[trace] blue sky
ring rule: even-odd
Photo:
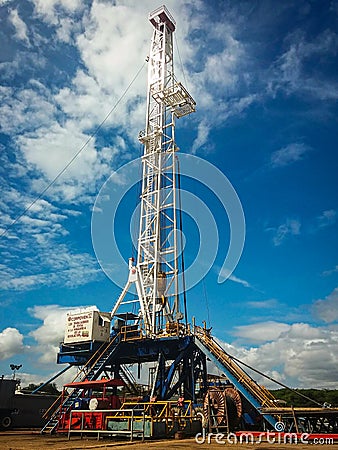
[[[216,196],[200,184],[183,179],[184,189],[189,190],[209,209],[216,223],[219,237],[217,256],[204,279],[188,292],[188,311],[199,322],[207,320],[218,338],[229,351],[246,362],[292,386],[337,388],[338,336],[337,183],[337,48],[338,1],[174,1],[165,2],[177,22],[175,53],[177,78],[186,85],[197,103],[197,112],[177,122],[177,143],[182,152],[202,158],[222,171],[237,192],[245,215],[246,229],[245,245],[239,263],[227,281],[219,284],[218,278],[229,244],[229,225],[227,216]],[[21,376],[24,382],[40,382],[60,369],[54,362],[58,344],[63,338],[64,316],[70,308],[95,305],[104,312],[111,309],[121,289],[104,274],[96,259],[91,238],[91,217],[97,195],[109,176],[142,153],[137,137],[145,122],[146,65],[103,126],[64,173],[28,211],[24,211],[67,164],[93,133],[118,100],[143,64],[148,53],[152,28],[146,16],[160,4],[154,1],[0,0],[0,86],[1,230],[1,285],[0,360],[1,373],[9,374],[9,363],[22,363]],[[125,206],[115,227],[115,236],[123,258],[127,259],[132,252],[129,223],[137,202],[135,189],[125,200]],[[185,214],[186,260],[192,262],[197,253],[199,222]],[[127,268],[116,266],[117,276],[127,275]],[[205,263],[202,259],[194,262],[191,271],[197,270]],[[23,216],[12,226],[13,221],[24,212]]]

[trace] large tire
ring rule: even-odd
[[[7,415],[0,417],[0,427],[2,430],[6,430],[10,429],[12,424],[12,420],[11,416]]]

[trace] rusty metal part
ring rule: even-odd
[[[209,419],[211,415],[218,425],[223,424],[226,420],[226,401],[224,391],[220,389],[216,388],[209,388],[205,396],[203,404],[204,414]]]
[[[221,387],[210,387],[204,397],[203,408],[205,417],[209,420],[212,418],[212,423],[219,425],[226,425],[232,428],[237,424],[242,415],[242,401],[239,393],[235,388],[223,386]]]

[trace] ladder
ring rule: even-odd
[[[222,364],[226,368],[233,374],[236,378],[250,393],[254,395],[262,406],[271,407],[275,407],[274,398],[268,390],[259,385],[243,370],[236,364],[233,360],[212,337],[210,334],[200,327],[195,327],[195,335]]]
[[[138,389],[136,380],[134,376],[131,371],[130,371],[126,365],[121,365],[120,368],[120,374],[121,378],[125,383],[127,389],[130,393],[134,395],[138,395],[139,393],[139,389]]]
[[[218,405],[214,405],[209,396],[208,400],[207,415],[209,432],[222,433],[227,436],[229,432],[229,418],[227,404],[226,397],[222,391],[219,391],[220,397],[223,397],[224,405],[224,410],[222,410],[223,416],[224,417],[220,418]]]
[[[84,380],[92,381],[98,379],[98,378],[104,370],[106,365],[117,350],[119,341],[120,334],[117,334],[108,344],[104,343],[87,363],[86,365],[74,379],[73,381],[86,381]],[[47,433],[52,434],[58,427],[60,416],[71,408],[77,398],[82,394],[83,390],[82,388],[76,388],[62,401],[62,394],[45,414],[45,418],[55,406],[58,405],[52,413],[49,419],[40,432],[42,434]],[[85,371],[86,368],[90,368],[88,372]],[[62,403],[58,406],[60,399]]]

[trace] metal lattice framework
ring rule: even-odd
[[[143,171],[137,260],[136,267],[130,259],[129,266],[130,273],[128,281],[113,310],[112,315],[116,313],[131,285],[135,282],[141,316],[146,336],[152,337],[163,331],[167,323],[177,324],[185,317],[180,310],[179,293],[179,281],[177,207],[177,166],[175,136],[175,119],[195,111],[195,102],[185,88],[174,78],[173,51],[173,33],[175,29],[175,22],[166,8],[162,6],[150,14],[149,19],[154,28],[149,57],[146,122],[146,127],[139,135],[139,140],[144,146],[144,153],[142,159]]]

